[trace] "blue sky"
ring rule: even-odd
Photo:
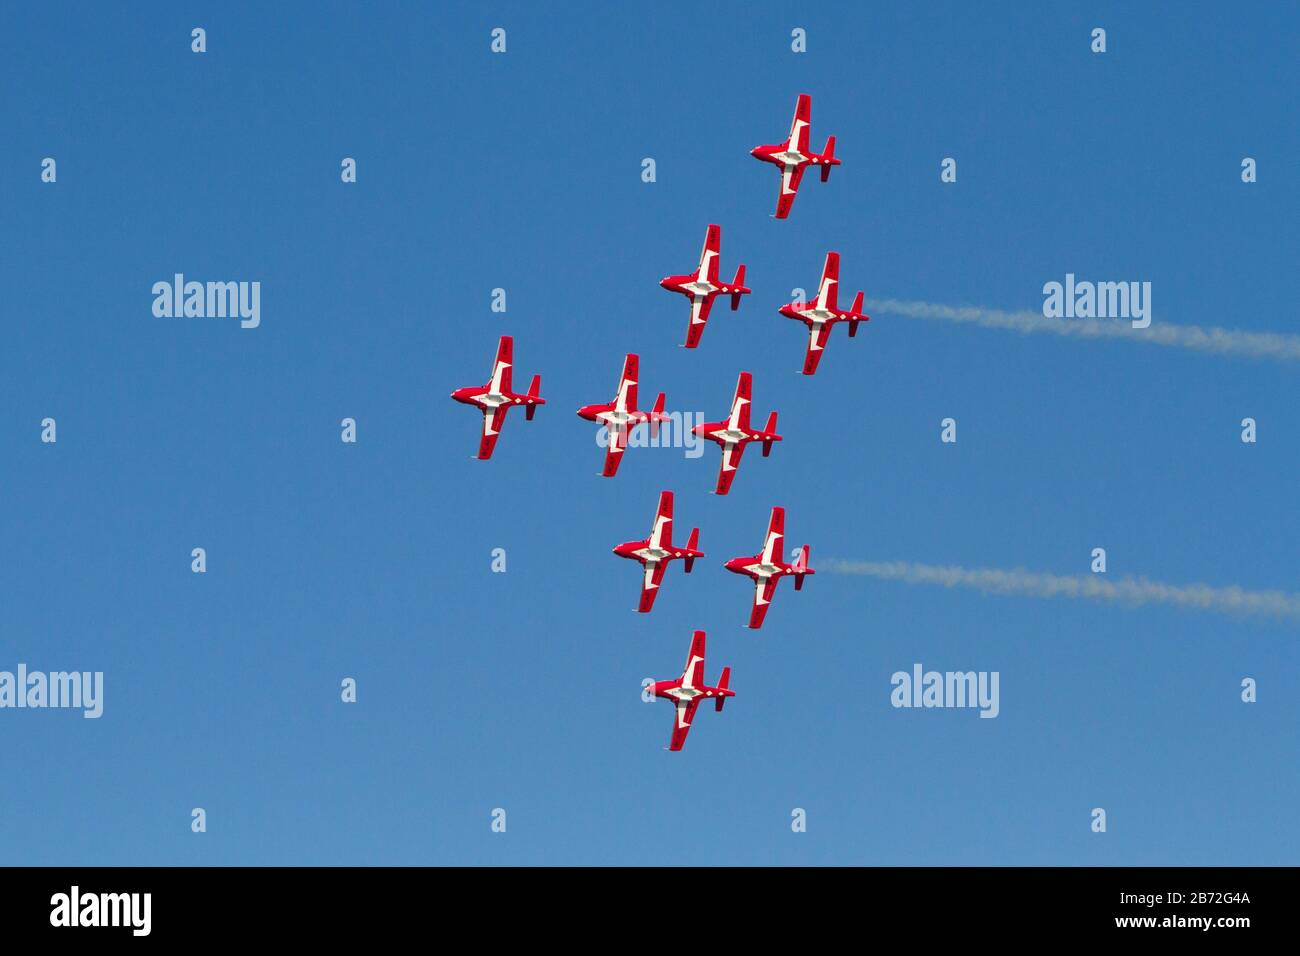
[[[1153,283],[1154,322],[1293,332],[1296,294],[1295,6],[936,5],[750,4],[331,6],[133,4],[131,12],[47,3],[11,10],[0,33],[5,347],[0,352],[0,534],[10,557],[0,578],[0,668],[104,670],[105,714],[1,710],[0,862],[19,864],[833,863],[910,864],[1295,864],[1300,851],[1296,623],[953,591],[820,573],[797,595],[786,581],[760,633],[746,632],[749,587],[721,562],[758,550],[770,506],[786,506],[789,541],[830,557],[1085,573],[1091,548],[1107,548],[1111,575],[1297,591],[1299,426],[1295,366],[1119,342],[1083,342],[878,315],[851,342],[839,328],[815,378],[800,377],[804,330],[775,312],[839,250],[844,294],[1034,310],[1044,282],[1077,276]],[[643,394],[666,390],[670,408],[724,415],[739,370],[754,373],[756,411],[778,408],[785,440],[768,459],[750,454],[728,498],[712,497],[717,450],[631,449],[616,480],[598,478],[601,452],[575,408],[610,398],[624,352],[639,351]],[[500,334],[514,334],[518,379],[540,371],[548,404],[531,424],[512,417],[491,463],[472,461],[479,419],[447,394],[486,379]],[[669,754],[670,706],[640,701],[641,679],[678,676],[693,628],[709,632],[708,679],[729,663],[737,696],[722,714],[702,710],[684,752]],[[734,314],[720,304],[697,352],[681,350],[687,305],[656,280],[693,268],[707,223],[723,225],[723,273],[744,260],[753,293]],[[673,567],[652,615],[636,615],[637,571],[609,548],[645,534],[662,488],[707,554],[689,578]],[[772,220],[778,176],[746,152],[785,137],[797,93],[813,94],[813,144],[834,133],[843,165],[827,184],[807,178],[788,222]],[[913,666],[1001,672],[1001,715],[892,709],[890,675]],[[175,274],[262,283],[262,324],[153,317],[150,286]],[[940,419],[957,418],[959,443],[939,443]],[[343,676],[359,680],[357,704],[338,701]],[[1238,440],[1243,416],[1259,421],[1258,444]],[[358,420],[358,444],[339,442],[340,419]],[[507,29],[508,53],[489,53],[489,30]],[[1259,680],[1259,703],[1239,702],[1244,676]],[[1108,53],[1089,52],[1092,27],[1108,29]],[[1090,808],[1107,808],[1108,833],[1090,832]],[[342,157],[358,159],[358,183],[340,183]],[[190,833],[190,808],[206,808],[208,833]],[[1239,181],[1243,156],[1258,159],[1259,182]],[[207,28],[208,53],[190,53],[192,27]],[[58,183],[39,182],[44,156],[58,159]],[[44,417],[58,419],[58,444],[39,442]],[[191,548],[207,549],[208,573],[190,573]],[[792,28],[807,29],[808,53],[790,53]],[[492,288],[507,289],[508,313],[489,311]],[[958,183],[938,179],[945,156],[958,159]],[[509,814],[505,835],[489,832],[493,807]],[[495,547],[507,549],[508,573],[489,572]],[[640,181],[642,158],[657,159],[657,183]],[[790,832],[794,807],[808,811],[807,833]]]

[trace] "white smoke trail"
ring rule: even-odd
[[[1133,328],[1128,320],[1049,318],[1031,311],[1008,312],[978,307],[955,307],[916,301],[875,299],[864,302],[868,310],[914,318],[933,319],[1013,330],[1024,334],[1044,332],[1068,337],[1129,340],[1215,353],[1292,361],[1300,360],[1300,336],[1276,333],[1264,333],[1154,322],[1145,329]]]
[[[867,576],[916,584],[929,584],[976,589],[985,593],[1030,595],[1045,598],[1060,597],[1097,600],[1131,605],[1164,604],[1190,609],[1243,614],[1257,614],[1300,619],[1300,594],[1278,591],[1249,591],[1236,586],[1214,587],[1202,584],[1171,585],[1140,578],[1125,577],[1113,580],[1100,575],[1062,576],[1025,570],[975,569],[904,562],[868,562],[824,559],[821,566],[832,573]]]

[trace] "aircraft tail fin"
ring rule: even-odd
[[[684,569],[685,573],[690,573],[693,567],[694,562],[697,557],[702,557],[703,553],[698,551],[699,531],[698,527],[692,529],[688,541],[686,550],[689,552],[684,561]]]
[[[795,590],[801,590],[806,575],[816,573],[808,565],[810,549],[809,545],[804,545],[801,550],[797,559],[794,565],[795,585]]]
[[[854,300],[851,312],[854,316],[863,316],[862,312],[864,300],[864,293],[859,291]],[[848,334],[850,338],[856,336],[860,322],[865,320],[866,317],[850,319]]]
[[[742,262],[738,267],[731,287],[733,291],[731,293],[731,307],[732,311],[736,311],[739,307],[741,296],[752,291],[744,287],[745,273],[745,266]]]
[[[650,431],[652,438],[658,438],[660,423],[668,417],[664,413],[666,397],[664,392],[660,392],[651,411],[649,416],[650,426]]]
[[[724,691],[729,690],[730,671],[730,667],[728,666],[723,668],[717,687],[717,689]],[[730,694],[721,694],[715,699],[715,712],[721,712],[727,696],[734,696]]]
[[[821,169],[821,178],[822,182],[828,181],[832,166],[839,163],[834,158],[835,136],[830,136],[827,141],[826,147],[822,155],[822,157],[825,162]]]
[[[773,411],[769,414],[764,431],[765,438],[762,441],[762,456],[768,457],[771,451],[773,442],[779,440],[781,436],[776,434],[777,418],[777,412]]]
[[[535,374],[532,379],[526,397],[531,400],[527,405],[525,410],[526,420],[533,420],[536,409],[539,405],[544,404],[544,400],[540,396],[540,388],[541,378],[540,374]]]

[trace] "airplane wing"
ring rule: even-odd
[[[673,511],[673,493],[669,489],[661,492],[654,525],[648,544],[653,548],[661,546],[671,548]]]
[[[699,699],[688,701],[678,701],[670,747],[670,751],[680,751],[683,747],[698,707]]]
[[[811,375],[815,373],[832,328],[831,323],[810,323],[810,337],[807,348],[802,374]]]
[[[779,219],[787,218],[792,207],[805,167],[801,165],[787,165],[783,167],[780,193],[775,217]]]
[[[627,445],[630,428],[626,427],[611,427],[608,431],[609,440],[602,474],[606,477],[613,477],[616,473]]]
[[[637,402],[637,381],[639,374],[639,356],[633,353],[628,353],[625,358],[625,362],[620,379],[618,392],[614,402],[616,406],[628,411],[635,410]]]
[[[767,534],[761,558],[763,563],[774,564],[781,564],[783,552],[784,510],[781,506],[775,506],[772,510]]]
[[[711,283],[717,286],[719,279],[720,242],[720,225],[710,224],[707,229],[705,242],[702,250],[697,273],[700,278],[705,278]]]
[[[797,100],[796,109],[793,119],[788,142],[796,147],[801,154],[808,155],[811,117],[811,97],[807,94],[800,94]]]
[[[652,607],[667,568],[667,561],[647,561],[645,568],[645,572],[638,609],[639,613],[648,613]]]
[[[715,494],[724,495],[729,492],[742,456],[745,444],[728,442],[723,446],[721,464]]]
[[[502,335],[500,339],[496,359],[494,364],[490,386],[492,391],[499,394],[510,393],[512,386],[513,341],[511,336]]]
[[[756,580],[755,596],[748,627],[752,629],[757,629],[761,627],[776,588],[779,578],[775,576],[761,577]]]
[[[835,311],[838,307],[837,298],[839,267],[839,253],[831,251],[827,254],[818,293],[817,304],[819,308]]]
[[[478,458],[484,460],[490,459],[506,416],[509,406],[502,405],[492,410],[483,409],[483,432],[481,437]]]
[[[748,431],[750,427],[750,410],[752,395],[752,378],[751,373],[742,371],[739,376],[733,402],[729,423],[730,428]]]
[[[692,642],[681,680],[682,686],[688,688],[704,687],[703,676],[706,631],[696,630],[693,634]]]
[[[697,347],[703,333],[711,308],[713,296],[702,296],[697,295],[692,296],[691,317],[688,327],[688,332],[685,345],[688,349]]]

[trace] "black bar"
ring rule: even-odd
[[[614,919],[633,938],[647,931],[706,935],[712,925],[724,949],[750,937],[759,942],[786,934],[867,933],[910,927],[926,939],[1130,938],[1181,943],[1198,938],[1230,943],[1261,930],[1270,935],[1286,931],[1296,870],[1287,868],[663,868],[15,868],[0,871],[0,920],[7,942],[36,937],[43,941],[96,943],[114,938],[210,943],[282,938],[323,943],[398,941],[414,932],[444,932],[458,926],[492,935],[544,928],[551,934],[567,923],[578,937]],[[79,903],[77,921],[117,916],[118,926],[53,925],[53,920],[70,923],[74,885]],[[149,894],[147,936],[142,895],[128,905],[120,894]]]

